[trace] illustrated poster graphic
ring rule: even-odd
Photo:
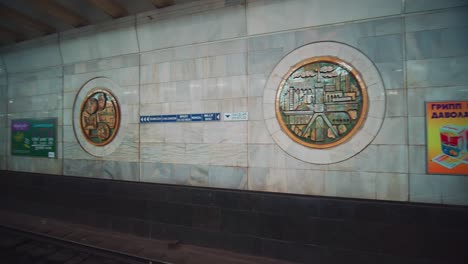
[[[427,172],[430,174],[441,174],[464,175],[468,175],[468,101],[447,101],[443,102],[426,102],[426,130],[427,142]]]

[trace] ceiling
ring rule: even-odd
[[[0,0],[0,46],[3,46],[71,29],[99,23],[143,12],[167,7],[185,2],[190,2],[190,0]]]

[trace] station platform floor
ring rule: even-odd
[[[177,241],[169,241],[148,239],[82,225],[67,223],[51,219],[5,211],[0,211],[0,226],[12,229],[31,233],[39,236],[43,236],[64,241],[68,243],[73,243],[101,250],[125,255],[131,257],[146,259],[150,263],[198,264],[208,264],[212,263],[223,264],[292,264],[293,262],[246,255],[227,251],[184,244]]]

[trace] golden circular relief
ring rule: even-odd
[[[88,142],[96,146],[103,146],[109,144],[117,134],[120,123],[120,110],[118,102],[112,94],[105,89],[94,89],[87,95],[80,108],[80,120],[81,130]]]
[[[368,101],[366,88],[358,72],[348,64],[334,57],[317,57],[302,61],[293,67],[287,74],[279,86],[276,101],[276,114],[282,129],[296,142],[312,148],[330,148],[342,143],[349,139],[361,126],[367,113]]]

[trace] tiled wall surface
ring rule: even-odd
[[[38,40],[27,41],[2,50],[2,56],[8,73],[27,72],[49,67],[60,66],[63,64],[57,35],[51,35]]]
[[[139,51],[133,17],[126,17],[112,22],[101,25],[95,25],[88,27],[67,31],[61,35],[60,46],[61,53],[63,57],[63,64],[71,64],[86,61],[118,56],[125,54],[137,53]]]
[[[7,89],[7,78],[6,69],[4,65],[3,59],[0,55],[0,169],[6,170],[7,146],[7,142],[8,142],[6,137],[7,133],[7,126],[8,128],[7,117],[8,110],[7,106],[8,104]]]
[[[15,171],[25,171],[41,173],[62,174],[63,156],[62,148],[63,144],[63,80],[63,68],[60,66],[54,66],[26,72],[8,73],[8,92],[7,96],[8,100],[8,124],[10,124],[12,119],[31,118],[57,118],[57,138],[56,142],[57,150],[57,159],[51,159],[28,157],[15,156],[8,154],[7,159],[7,169]],[[8,130],[5,136],[6,146],[10,145],[10,134]]]
[[[139,181],[139,114],[139,54],[115,56],[116,57],[83,62],[64,66],[64,149],[63,174],[68,175],[137,181]],[[73,126],[73,109],[76,96],[83,85],[91,79],[97,77],[106,77],[114,81],[118,86],[119,102],[126,107],[126,113],[121,114],[126,116],[125,124],[125,136],[119,147],[110,155],[103,157],[99,157],[93,156],[85,151],[79,144],[75,136]]]
[[[466,17],[468,13],[468,7],[460,7],[439,12],[407,17],[405,21],[406,32],[405,36],[406,40],[405,44],[406,52],[408,117],[409,121],[408,137],[410,164],[409,170],[410,180],[410,196],[412,201],[419,202],[444,203],[449,204],[467,204],[468,196],[468,183],[465,177],[446,175],[426,175],[426,159],[420,157],[425,157],[425,133],[418,132],[425,130],[424,111],[422,104],[426,101],[448,100],[458,98],[466,100],[468,96],[467,76],[463,73],[463,69],[468,65],[468,51],[463,47],[467,40],[468,24]]]
[[[398,0],[360,0],[350,1],[330,0],[326,1],[314,0],[295,0],[287,1],[275,0],[271,1],[267,0],[253,0],[248,2],[247,14],[249,35],[253,35],[293,29],[317,26],[359,20],[401,14],[402,5],[402,1]]]
[[[270,1],[256,0],[236,1],[202,1],[176,6],[165,13],[159,10],[105,24],[78,29],[4,49],[1,53],[8,75],[0,73],[1,106],[0,111],[0,164],[6,169],[99,178],[248,190],[386,200],[468,205],[468,177],[426,174],[424,100],[468,99],[467,76],[464,72],[468,63],[467,49],[468,7],[466,1],[377,0],[336,1],[308,0]],[[379,71],[385,87],[386,111],[382,127],[376,138],[366,149],[348,160],[328,165],[317,165],[301,161],[285,153],[272,139],[265,124],[262,105],[265,83],[276,64],[288,53],[304,45],[320,41],[336,41],[356,48],[371,60]],[[127,133],[119,150],[106,157],[95,157],[84,151],[77,142],[73,129],[73,103],[79,89],[89,80],[96,77],[108,77],[119,85],[129,117]],[[59,121],[59,157],[55,160],[13,157],[9,155],[8,120],[23,117],[57,117]],[[145,115],[249,111],[249,121],[233,122],[139,124],[139,115]]]
[[[151,115],[185,113],[237,112],[248,111],[248,90],[246,40],[235,40],[216,43],[168,49],[141,54],[141,98],[141,115]],[[145,124],[140,126],[142,145],[140,155],[142,180],[149,182],[172,183],[242,189],[247,188],[247,122],[204,122],[200,123],[181,123]]]
[[[137,17],[138,26],[137,27],[138,40],[140,45],[140,52],[144,52],[154,50],[209,42],[246,36],[246,15],[245,0],[234,0],[230,1],[198,1],[204,3],[188,10],[175,10],[171,13],[166,15],[170,18],[166,19],[164,15],[149,18],[147,13],[141,15]],[[184,5],[179,8],[184,9]]]
[[[315,165],[301,161],[290,156],[272,141],[264,122],[262,105],[258,103],[262,101],[264,81],[281,58],[293,50],[311,42],[326,41],[336,41],[356,47],[373,61],[379,69],[385,84],[387,100],[386,110],[399,108],[402,102],[393,98],[402,96],[402,83],[397,81],[403,79],[401,71],[395,74],[394,69],[403,69],[401,41],[402,18],[391,18],[376,21],[327,26],[265,36],[256,36],[249,38],[249,75],[262,82],[255,96],[249,96],[249,112],[260,113],[249,118],[249,189],[258,190],[373,199],[408,200],[408,156],[406,143],[407,123],[405,115],[387,113],[383,125],[376,139],[363,151],[348,160],[327,165]],[[383,172],[387,177],[376,177]],[[382,187],[393,191],[382,192]]]
[[[178,240],[183,244],[192,244],[229,250],[246,254],[277,258],[304,263],[336,264],[341,263],[371,264],[380,263],[458,264],[465,263],[468,256],[466,246],[468,207],[456,206],[414,204],[369,200],[330,198],[311,196],[267,193],[158,184],[153,184],[51,175],[0,171],[2,182],[0,186],[0,210],[7,210],[75,223],[95,226],[100,228],[158,240]]]

